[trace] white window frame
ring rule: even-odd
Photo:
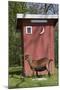
[[[26,26],[26,34],[27,34],[32,34],[32,26]],[[28,32],[28,28],[31,28],[31,32],[29,33]]]

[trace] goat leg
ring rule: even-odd
[[[49,69],[47,69],[48,73],[49,78],[51,75]]]
[[[34,75],[34,68],[33,70],[33,77]]]
[[[46,70],[48,71],[48,75],[50,78],[51,73],[50,75],[49,64],[46,65]]]
[[[48,76],[50,77],[51,76],[49,68],[46,67],[46,69],[48,72]]]
[[[38,76],[38,71],[36,71],[36,76]]]

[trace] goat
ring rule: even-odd
[[[50,60],[46,57],[42,58],[38,60],[32,60],[30,56],[29,55],[25,55],[25,60],[29,63],[31,70],[32,68],[33,74],[34,76],[34,71],[36,71],[36,75],[38,76],[38,71],[42,71],[47,70],[48,72],[48,76],[50,76],[50,74],[49,65],[51,60]]]

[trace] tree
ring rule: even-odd
[[[9,12],[9,64],[10,66],[18,63],[19,65],[20,61],[20,56],[19,56],[21,52],[19,47],[20,43],[20,38],[19,40],[20,36],[20,33],[19,33],[17,38],[16,27],[16,14],[19,13],[25,13],[27,11],[26,4],[27,3],[21,2],[23,3],[15,2],[10,1],[12,2],[10,2],[9,0],[9,8],[8,6]]]
[[[58,69],[58,22],[55,27],[55,65]]]
[[[37,14],[58,14],[58,5],[56,4],[51,4],[39,3],[29,3],[31,2],[27,3],[27,8],[29,9],[28,13]]]

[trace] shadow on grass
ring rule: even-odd
[[[36,81],[38,80],[32,81],[33,78],[37,78],[36,76],[32,77],[28,78],[30,77],[25,77],[13,75],[15,76],[12,77],[14,80],[15,85],[11,86],[13,85],[9,86],[9,89],[18,88],[23,88],[34,87],[37,86],[35,87],[40,87],[44,86],[42,87],[49,86],[57,86],[57,82],[56,84],[57,80],[56,82],[55,77],[53,79],[52,75],[50,78],[45,75],[46,76],[42,75],[44,76],[40,75],[38,78],[40,78],[44,77],[49,78],[45,81],[41,80],[43,81]],[[31,79],[30,80],[30,78],[31,78]]]
[[[24,83],[25,81],[25,77],[20,76],[18,77],[14,75],[12,75],[14,76],[10,78],[19,79],[19,82],[18,80],[15,86],[10,86],[7,88],[11,89],[15,88],[19,88],[19,85]],[[21,86],[20,88],[22,88]]]
[[[9,75],[11,75],[11,77],[14,77],[14,75],[22,75],[22,70],[15,70],[13,71],[9,71]]]
[[[57,85],[58,81],[57,78],[58,80],[57,75],[57,69],[55,74],[53,75],[55,76],[51,75],[50,77],[47,76],[49,75],[38,75],[38,77],[36,75],[31,77],[25,77],[27,76],[23,77],[22,74],[22,69],[13,69],[15,70],[11,69],[9,73],[9,87],[7,88],[11,89],[18,88],[22,88],[35,87],[49,86],[57,86],[58,84]],[[44,78],[42,77],[48,78],[46,81],[34,81],[31,79],[35,78]]]

